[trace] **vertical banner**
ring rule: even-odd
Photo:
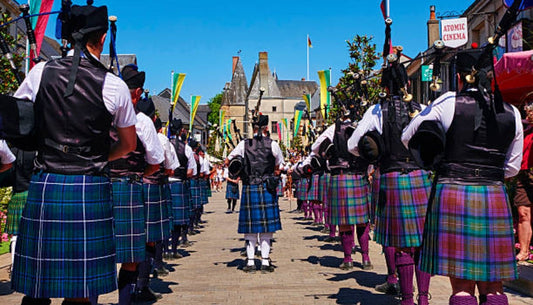
[[[224,122],[225,122],[225,112],[227,111],[220,109],[219,112],[219,125],[218,127],[220,131],[222,131]]]
[[[288,124],[288,120],[287,118],[283,118],[282,121],[286,131],[286,135],[285,144],[288,148],[288,146],[290,140]]]
[[[172,94],[171,101],[174,110],[174,108],[179,98],[179,97],[186,74],[182,73],[174,73],[173,75],[172,90]]]
[[[304,111],[299,110],[296,110],[295,112],[294,123],[295,121],[295,126],[294,130],[293,137],[296,137],[298,134],[299,129],[302,116],[303,112]]]
[[[329,92],[328,91],[328,87],[331,86],[331,74],[330,70],[325,70],[321,71],[318,71],[318,74],[320,82],[320,107],[324,120],[328,115],[330,111],[331,103],[331,96]]]
[[[34,29],[37,47],[36,50],[36,56],[39,56],[48,21],[50,15],[43,15],[41,16],[31,17],[31,22]],[[38,14],[43,13],[47,13],[51,12],[54,0],[33,0],[29,1],[30,9],[30,15]],[[34,65],[34,63],[31,64]]]
[[[231,132],[231,127],[232,119],[228,119],[226,125],[226,129],[227,135],[230,140],[233,140]]]
[[[194,120],[196,113],[198,109],[199,104],[201,97],[202,96],[192,96],[191,99],[190,119],[189,130],[189,135],[192,131],[192,129],[194,124]]]
[[[311,94],[306,94],[302,96],[304,97],[303,98],[306,104],[308,112],[311,113]]]
[[[282,142],[282,126],[281,122],[276,123],[278,124],[278,134],[279,142]]]

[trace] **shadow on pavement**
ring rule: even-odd
[[[346,305],[350,304],[367,305],[382,305],[397,304],[395,297],[389,295],[374,293],[364,290],[358,289],[344,288],[340,288],[338,293],[330,296],[329,295],[328,299],[336,299],[336,304],[341,304]]]
[[[299,259],[299,260],[310,263],[315,265],[319,264],[324,267],[335,268],[337,269],[342,262],[343,260],[342,258],[329,256],[318,257],[316,256],[309,256],[308,258],[304,259]]]
[[[384,283],[386,280],[386,276],[378,274],[374,272],[365,271],[359,270],[355,270],[347,273],[336,273],[331,275],[335,275],[327,280],[332,281],[344,281],[354,279],[357,283],[359,285],[364,287],[373,288],[378,285]]]

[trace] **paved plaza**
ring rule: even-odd
[[[380,246],[371,241],[370,249],[374,270],[364,271],[360,268],[361,254],[354,254],[355,269],[343,271],[336,267],[342,262],[342,250],[339,243],[329,243],[324,241],[325,235],[319,232],[320,228],[311,226],[311,221],[303,220],[303,215],[290,212],[296,208],[296,201],[280,200],[283,230],[275,234],[275,240],[272,251],[273,264],[277,267],[273,274],[247,274],[240,270],[245,261],[239,254],[245,244],[242,235],[237,234],[238,213],[227,214],[223,192],[215,193],[206,207],[205,220],[201,233],[190,237],[194,245],[181,251],[187,256],[181,259],[168,262],[167,268],[172,271],[169,276],[152,279],[152,288],[164,296],[156,304],[160,305],[191,304],[270,304],[274,305],[289,304],[364,304],[369,305],[396,304],[396,298],[373,291],[374,286],[385,282],[386,268]],[[0,305],[20,304],[22,295],[11,292],[8,279],[9,255],[2,255],[0,259]],[[433,277],[430,290],[432,297],[431,304],[446,304],[451,290],[448,280],[443,277]],[[533,304],[533,299],[507,290],[511,305]],[[99,297],[99,304],[117,304],[117,292]],[[60,300],[54,300],[52,304],[57,305],[61,304]]]

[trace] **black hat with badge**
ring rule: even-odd
[[[132,89],[143,88],[145,80],[145,72],[143,71],[138,71],[138,66],[134,65],[135,64],[132,64],[128,65],[123,68],[121,73],[124,81],[127,85],[129,89]]]
[[[262,127],[268,126],[269,119],[268,115],[259,114],[259,116],[258,116],[253,119],[252,126],[261,128]]]

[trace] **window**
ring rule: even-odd
[[[277,106],[272,106],[272,112],[277,112]]]
[[[272,121],[271,124],[271,133],[278,133],[278,122],[276,121]]]

